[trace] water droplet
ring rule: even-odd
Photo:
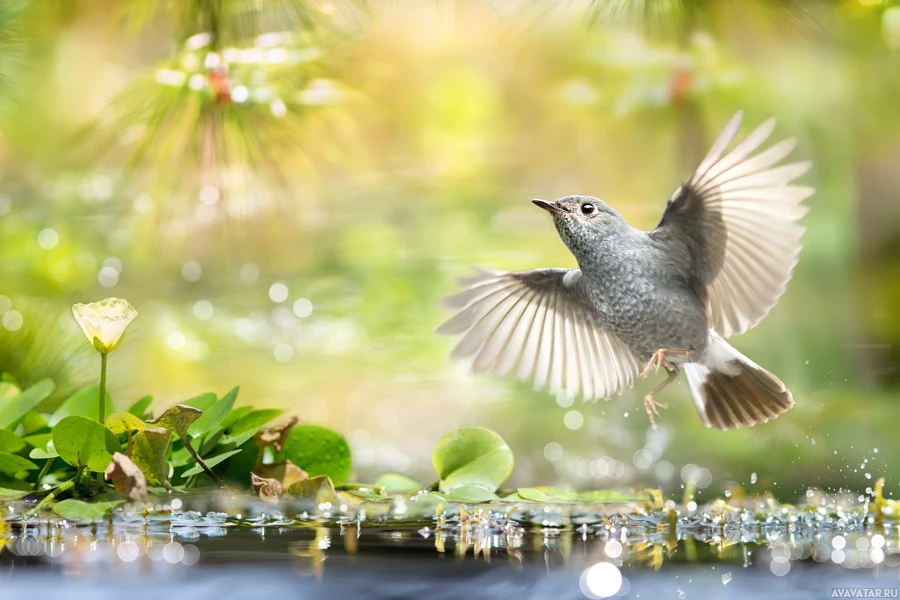
[[[723,585],[727,586],[731,581],[732,579],[732,574],[731,572],[727,572],[722,575],[722,581]]]
[[[758,479],[757,473],[755,472],[754,471],[751,475],[750,480],[751,484],[756,484]]]

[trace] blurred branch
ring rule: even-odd
[[[178,33],[180,42],[199,32],[209,32],[213,37],[213,47],[242,43],[272,29],[287,30],[304,30],[333,29],[338,16],[351,17],[366,10],[368,0],[346,0],[335,2],[316,0],[160,0],[151,3],[146,0],[124,0],[120,17],[131,29],[140,30],[156,19],[161,18],[168,20]]]
[[[646,34],[683,40],[699,27],[714,30],[718,12],[724,7],[733,4],[707,0],[552,0],[551,5],[569,7],[576,5],[583,8],[585,19],[590,26],[606,25],[631,27]],[[807,30],[822,31],[814,10],[831,5],[824,0],[755,0],[743,3],[769,12],[771,20],[787,24],[799,31]]]
[[[216,48],[214,36],[206,32],[188,38],[181,52],[136,80],[116,98],[81,135],[79,149],[93,148],[88,157],[122,169],[122,175],[156,200],[140,210],[152,210],[166,224],[184,229],[189,221],[202,226],[223,219],[248,217],[277,207],[274,199],[295,198],[289,192],[297,182],[314,175],[314,158],[339,156],[352,125],[339,105],[352,96],[343,86],[327,77],[322,51],[306,31],[261,33],[248,45]]]

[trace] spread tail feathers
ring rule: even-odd
[[[700,417],[706,426],[727,429],[767,422],[790,409],[794,404],[790,390],[775,376],[755,363],[731,346],[717,334],[711,330],[708,349],[699,363],[684,363],[683,367]]]

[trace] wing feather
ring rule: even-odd
[[[804,229],[798,222],[808,210],[801,202],[814,193],[812,188],[791,183],[810,169],[809,160],[779,165],[795,148],[796,140],[788,139],[759,150],[774,130],[774,120],[768,120],[754,130],[731,150],[726,151],[738,132],[741,116],[739,112],[728,123],[690,179],[676,190],[671,198],[661,221],[651,235],[662,242],[687,245],[707,301],[707,310],[711,327],[725,337],[742,333],[753,327],[769,312],[785,289],[798,258]]]
[[[588,399],[603,398],[622,391],[633,384],[640,365],[632,351],[613,334],[604,329],[584,295],[578,270],[541,269],[536,271],[514,272],[483,271],[464,280],[465,289],[447,299],[446,304],[457,311],[437,331],[463,335],[452,352],[454,358],[473,358],[473,371],[491,370],[498,375],[514,373],[518,379],[531,381],[537,388],[548,387],[553,391],[565,390]]]

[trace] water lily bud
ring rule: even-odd
[[[103,354],[109,353],[116,349],[121,342],[126,328],[137,315],[137,311],[125,300],[117,298],[108,298],[97,302],[86,304],[75,304],[72,309],[74,317],[89,340],[97,351]]]

